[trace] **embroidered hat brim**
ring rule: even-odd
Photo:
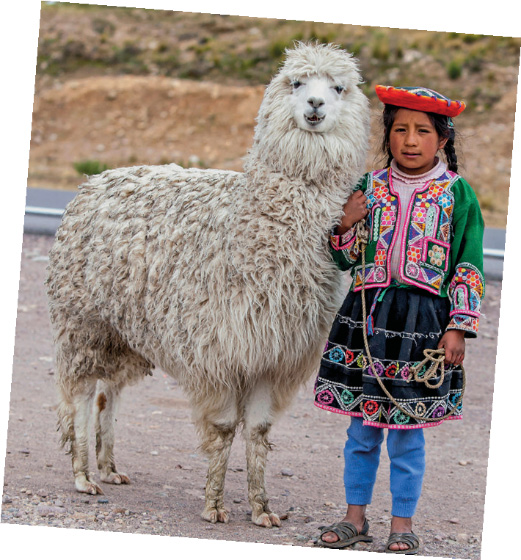
[[[464,101],[452,100],[430,89],[419,87],[397,87],[380,85],[376,85],[375,90],[378,97],[383,103],[420,111],[434,113],[452,117],[459,115],[466,107]]]

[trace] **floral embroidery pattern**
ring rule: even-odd
[[[395,414],[394,417],[394,421],[398,424],[405,424],[409,422],[411,418],[410,417],[410,416],[398,410]]]
[[[368,370],[369,374],[373,376],[377,376],[381,377],[384,372],[384,366],[379,362],[373,362],[373,367],[369,367]]]
[[[423,416],[426,412],[427,409],[426,408],[425,404],[422,402],[418,402],[415,408],[415,414],[419,416]]]
[[[478,269],[469,263],[463,263],[457,269],[449,287],[448,293],[452,302],[453,310],[451,313],[451,321],[447,328],[456,328],[476,332],[478,328],[481,303],[484,293],[484,281]],[[459,314],[460,310],[463,314]]]
[[[428,188],[413,195],[403,243],[401,274],[405,282],[438,295],[447,289],[445,283],[449,265],[453,265],[450,258],[453,229],[454,196],[453,185],[460,181],[459,176],[448,171],[428,184]],[[399,199],[392,193],[388,169],[381,169],[365,176],[367,204],[372,210],[367,219],[367,225],[371,234],[368,250],[370,257],[363,270],[360,264],[360,247],[353,241],[352,247],[342,249],[346,259],[353,265],[354,290],[359,291],[364,280],[366,288],[386,286],[390,280],[390,249],[397,240],[395,228],[399,209]],[[484,283],[478,270],[467,271],[462,271],[447,290],[451,302],[459,302],[454,309],[454,316],[459,310],[462,314],[475,309],[475,317],[478,318]],[[477,320],[453,316],[452,329],[462,326],[466,330],[473,330],[479,325]],[[459,284],[469,289],[461,293],[456,289]]]
[[[386,377],[390,378],[394,378],[396,375],[398,368],[398,364],[394,363],[392,363],[385,369],[385,373]]]
[[[393,211],[384,211],[382,214],[382,218],[381,225],[384,226],[390,226],[394,223],[395,215]]]
[[[317,396],[317,401],[321,403],[322,404],[326,404],[326,405],[330,404],[334,401],[334,397],[330,390],[325,390],[320,392]]]
[[[407,259],[409,262],[416,263],[420,260],[421,252],[421,251],[419,247],[410,247],[407,252]]]
[[[355,397],[354,396],[352,392],[346,389],[344,389],[341,394],[341,399],[344,404],[348,405],[353,402]]]
[[[426,209],[424,206],[416,206],[413,211],[412,213],[412,217],[413,221],[419,223],[423,223],[425,222],[426,214],[427,214]]]
[[[462,390],[457,378],[452,377],[454,368],[447,368],[446,375],[453,380],[441,395],[436,390],[426,395],[423,391],[411,394],[403,400],[397,396],[399,404],[404,411],[390,405],[388,398],[384,395],[366,394],[364,388],[363,374],[372,374],[364,358],[362,349],[344,350],[344,355],[351,354],[358,357],[348,365],[335,363],[335,367],[344,367],[346,374],[327,379],[318,376],[315,385],[315,400],[317,406],[350,415],[361,416],[366,420],[383,426],[420,425],[424,427],[437,424],[428,423],[427,417],[440,418],[447,412],[456,408],[456,417],[461,417],[462,403],[458,403]],[[411,382],[409,366],[415,363],[381,359],[375,361],[375,369],[379,375]],[[323,359],[327,361],[329,353],[325,352]]]
[[[443,192],[443,187],[439,185],[434,182],[430,186],[428,191],[429,197],[436,198],[440,196]]]
[[[385,250],[381,249],[380,249],[376,251],[375,258],[375,264],[378,266],[383,266],[385,263],[386,258],[386,254]]]
[[[379,406],[377,402],[375,401],[367,401],[364,406],[364,411],[370,416],[375,414],[378,410]]]
[[[442,417],[445,413],[445,408],[441,405],[440,404],[434,411],[432,415],[433,418],[438,418]]]
[[[428,255],[430,258],[430,262],[438,267],[442,267],[445,260],[445,252],[444,248],[437,245],[433,245],[431,249],[428,251]]]
[[[340,348],[336,347],[329,352],[329,356],[330,360],[336,362],[340,362],[344,358],[344,354]]]

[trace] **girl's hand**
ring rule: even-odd
[[[352,193],[349,197],[343,208],[344,214],[340,224],[337,228],[337,234],[342,235],[359,221],[365,218],[369,212],[367,208],[367,198],[362,191],[359,190]]]
[[[458,366],[463,362],[465,354],[465,341],[464,337],[465,331],[461,330],[447,330],[441,338],[438,344],[438,348],[445,348],[445,366],[452,364]]]

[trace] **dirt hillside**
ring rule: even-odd
[[[377,154],[381,106],[373,93],[375,83],[410,85],[424,84],[467,102],[468,108],[457,120],[460,137],[458,149],[462,172],[478,193],[487,226],[506,227],[520,43],[517,39],[363,27],[138,9],[60,4],[42,6],[28,182],[31,187],[76,189],[86,168],[90,174],[92,166],[109,167],[173,162],[186,166],[210,167],[242,170],[242,159],[251,144],[255,119],[265,85],[276,70],[285,48],[296,40],[313,39],[338,43],[358,57],[365,82],[363,89],[372,101],[375,144],[367,160],[368,170],[382,163]]]

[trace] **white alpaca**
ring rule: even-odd
[[[245,161],[245,172],[185,169],[174,165],[134,167],[112,170],[89,179],[68,206],[50,256],[47,285],[56,352],[56,377],[61,399],[58,412],[63,444],[70,444],[76,490],[93,494],[103,493],[89,473],[87,452],[89,415],[94,407],[97,460],[103,482],[118,484],[130,482],[127,476],[117,471],[113,456],[115,407],[122,387],[145,377],[155,365],[177,379],[192,404],[194,422],[209,460],[204,520],[227,522],[230,517],[223,503],[224,480],[231,444],[239,424],[246,442],[248,491],[253,523],[268,527],[281,524],[278,516],[269,509],[264,484],[269,428],[300,386],[317,370],[322,349],[341,297],[340,275],[327,252],[328,232],[341,220],[342,206],[363,169],[368,140],[369,122],[368,101],[359,89],[360,79],[356,63],[348,53],[334,46],[301,44],[288,52],[284,65],[268,86],[261,105],[252,148]]]

